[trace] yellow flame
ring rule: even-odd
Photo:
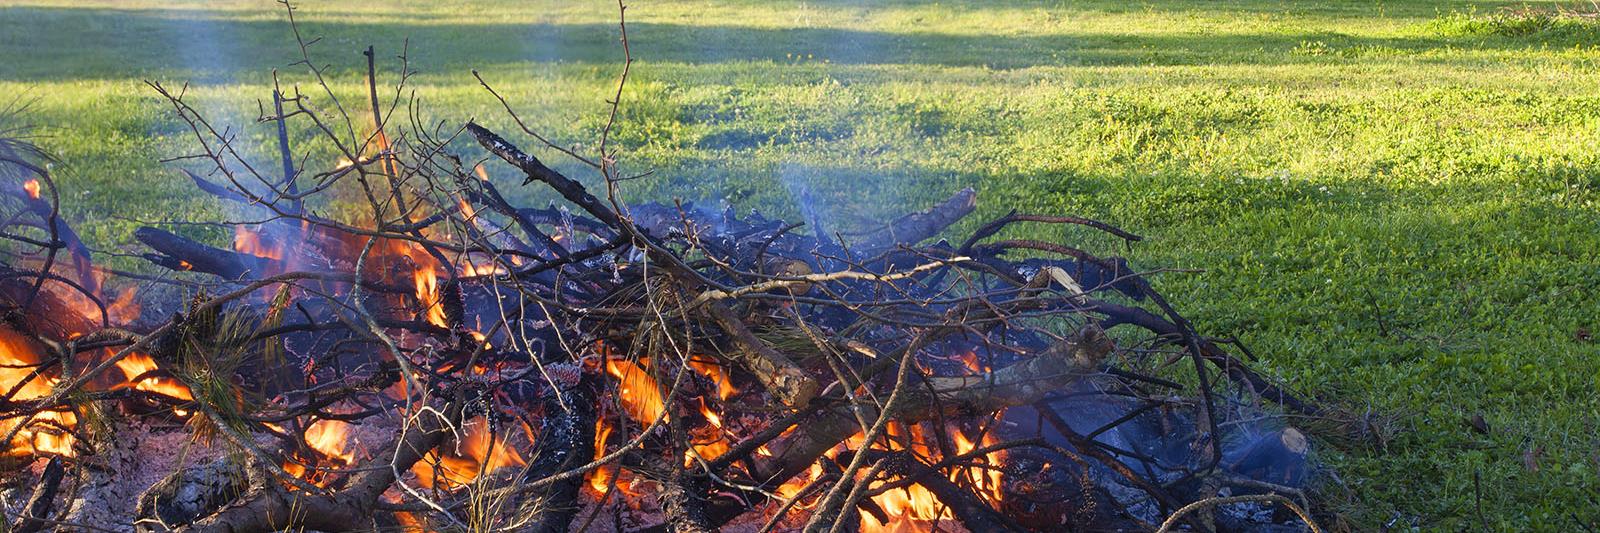
[[[880,522],[868,512],[861,515],[860,530],[865,531],[920,532],[933,531],[940,521],[953,519],[953,513],[932,493],[920,485],[911,485],[874,496],[873,501],[887,514],[888,522]],[[997,467],[1003,462],[1003,452],[993,452],[971,462],[986,463],[988,467],[965,467],[952,469],[948,479],[962,485],[976,488],[980,496],[992,503],[1003,501],[1002,475]],[[870,448],[882,450],[907,451],[927,459],[937,459],[941,456],[930,432],[925,433],[922,425],[908,426],[892,422],[887,429],[887,438],[873,443]],[[859,449],[864,445],[864,434],[858,433],[825,454],[825,458],[810,466],[809,472],[790,479],[775,491],[784,498],[791,498],[812,480],[824,474],[820,461],[831,460],[844,450]],[[980,444],[953,424],[948,426],[955,455],[967,454],[979,448]],[[999,442],[991,434],[980,439],[983,447]],[[770,455],[770,451],[758,449],[757,454]]]
[[[616,465],[607,464],[590,472],[588,479],[589,486],[597,494],[602,494],[609,488],[611,481],[616,475]],[[598,461],[606,455],[605,446],[613,427],[605,416],[599,416],[596,421],[594,460]]]
[[[930,531],[938,521],[954,519],[951,510],[931,492],[920,485],[912,485],[874,496],[872,500],[885,510],[889,523],[881,523],[869,513],[862,513],[861,525],[863,531]],[[940,457],[936,446],[931,443],[932,436],[925,433],[921,425],[904,426],[892,422],[888,429],[888,446],[876,442],[873,447],[894,450],[907,450],[921,457],[934,458]],[[985,498],[992,498],[991,502],[999,502],[1002,496],[1000,472],[994,468],[956,468],[950,475],[950,480],[958,483],[967,482],[978,488]],[[955,455],[967,454],[979,446],[957,427],[950,426]],[[1000,452],[984,456],[991,465],[998,466],[1001,459]],[[995,443],[993,437],[985,435],[985,444]]]
[[[438,275],[432,268],[418,266],[414,271],[414,279],[417,299],[424,311],[424,318],[428,323],[442,327],[449,327],[447,323],[438,284]]]
[[[345,465],[351,464],[355,458],[354,451],[347,441],[351,427],[349,423],[338,420],[319,420],[306,428],[305,437],[306,444],[312,449],[326,457]]]

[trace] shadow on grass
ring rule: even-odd
[[[770,28],[637,22],[628,25],[636,57],[644,61],[696,64],[754,61],[786,62],[798,57],[844,65],[918,65],[1018,69],[1041,66],[1198,65],[1256,64],[1269,65],[1325,63],[1331,60],[1294,53],[1306,43],[1324,43],[1334,47],[1380,49],[1406,54],[1446,48],[1517,49],[1551,44],[1533,39],[1373,38],[1323,32],[1204,35],[1122,35],[1090,33],[1024,36],[865,31],[830,28]],[[194,16],[194,12],[177,10],[0,7],[0,25],[9,30],[0,39],[0,80],[19,81],[69,80],[173,74],[204,82],[229,80],[236,72],[261,72],[288,64],[299,56],[286,21]],[[335,60],[343,52],[353,57],[370,42],[392,54],[409,41],[414,66],[426,72],[453,71],[507,64],[560,63],[615,65],[619,60],[616,24],[454,24],[421,18],[403,23],[304,22],[301,29],[309,37],[325,37],[315,50],[319,59],[339,67],[360,62]]]

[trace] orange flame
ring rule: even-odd
[[[139,316],[141,312],[141,305],[136,299],[137,285],[130,285],[118,294],[117,298],[108,305],[108,313],[116,322],[126,323]]]
[[[413,466],[412,471],[418,478],[418,484],[431,490],[437,481],[444,481],[444,488],[451,489],[467,485],[476,479],[480,472],[491,473],[501,468],[526,465],[524,459],[509,447],[503,435],[494,435],[492,439],[486,423],[482,417],[466,422],[459,438],[452,444],[448,443],[428,453],[424,459]]]
[[[708,359],[703,359],[697,356],[691,358],[687,361],[688,366],[717,385],[719,398],[725,401],[729,399],[739,391],[731,384],[731,378],[720,364]]]
[[[592,490],[597,494],[605,493],[616,474],[617,465],[609,464],[591,471],[588,476],[588,482]],[[606,416],[599,416],[596,421],[595,442],[595,450],[593,460],[597,461],[606,456],[605,445],[613,429]]]
[[[351,464],[355,458],[354,451],[347,444],[347,440],[351,427],[349,423],[338,420],[318,420],[305,430],[305,443],[312,449],[326,457],[346,465]]]
[[[881,523],[870,514],[862,513],[861,529],[875,531],[932,531],[936,522],[954,519],[951,510],[931,492],[920,485],[912,485],[888,492],[872,497],[889,517],[889,523]],[[887,450],[907,450],[921,457],[940,457],[937,447],[931,444],[932,436],[925,433],[921,425],[903,426],[892,422],[888,429],[889,436]],[[950,480],[959,484],[968,484],[979,489],[984,497],[996,502],[1002,498],[1000,472],[993,468],[957,468],[950,475]],[[979,446],[957,428],[952,426],[951,431],[955,455],[967,454]],[[985,455],[984,459],[992,465],[998,465],[1002,458],[1000,452]],[[985,446],[996,442],[990,434],[983,439]],[[884,444],[878,443],[874,447],[885,448]]]
[[[860,530],[865,531],[917,532],[936,531],[940,521],[954,519],[951,510],[931,492],[920,485],[911,485],[874,496],[873,500],[887,515],[888,523],[879,522],[872,514],[861,514]],[[994,452],[970,461],[981,466],[956,468],[949,475],[950,481],[977,489],[979,496],[995,504],[1003,500],[1002,475],[996,467],[1003,462],[1003,452]],[[937,458],[941,456],[930,432],[925,432],[922,425],[907,426],[891,421],[885,439],[872,444],[870,448],[882,450],[907,451],[924,458]],[[858,433],[825,454],[825,458],[812,466],[807,474],[795,476],[775,490],[783,498],[791,498],[812,480],[822,475],[821,461],[831,460],[844,450],[857,449],[864,445],[864,434]],[[980,445],[953,423],[949,426],[954,456],[966,454],[978,449]],[[987,433],[981,440],[981,446],[989,446],[999,441]],[[758,448],[757,453],[770,456],[770,451]]]
[[[606,362],[606,371],[619,381],[618,394],[624,409],[634,420],[644,424],[650,424],[660,418],[665,408],[656,382],[647,369],[629,360],[617,358],[608,358]]]
[[[76,438],[68,431],[76,426],[76,416],[71,410],[47,410],[36,414],[30,422],[23,417],[0,418],[0,435],[8,434],[22,424],[27,423],[3,448],[4,455],[49,454],[74,457],[73,445]],[[56,378],[42,374],[33,376],[33,366],[41,362],[43,349],[25,336],[8,328],[0,328],[0,391],[16,391],[12,401],[32,400],[48,396],[57,382]]]
[[[354,463],[355,453],[348,440],[351,427],[349,423],[338,420],[318,420],[306,428],[304,434],[305,443],[320,459],[311,461],[286,460],[283,465],[284,470],[293,476],[305,479],[318,486],[326,486],[332,479],[328,472],[321,470],[313,470],[306,464],[336,467],[346,467]]]
[[[35,179],[28,179],[22,186],[30,198],[35,199],[40,199],[40,183]]]
[[[459,270],[461,275],[470,277],[483,276],[499,276],[507,272],[498,264],[490,260],[485,260],[480,262],[469,261],[463,262]]]
[[[283,243],[279,242],[272,243],[271,245],[264,243],[259,232],[248,228],[242,225],[235,225],[235,231],[234,250],[238,252],[276,260],[280,260],[284,258]]]
[[[149,356],[143,353],[133,352],[119,361],[115,364],[126,376],[128,382],[114,386],[113,390],[131,387],[137,390],[153,393],[184,401],[193,401],[194,397],[187,387],[175,379],[162,376],[147,376],[145,375],[158,369],[157,363]]]
[[[704,460],[711,460],[727,452],[731,446],[722,429],[722,420],[720,415],[708,407],[703,397],[699,406],[699,411],[707,421],[709,425],[691,429],[690,433],[693,438],[691,449],[685,452],[685,467],[692,467],[695,462],[695,455]]]
[[[981,373],[987,370],[986,365],[981,364],[976,350],[969,350],[955,357],[962,362],[969,370],[975,373]]]

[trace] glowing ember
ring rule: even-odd
[[[982,373],[988,370],[985,365],[981,364],[977,353],[973,350],[969,350],[955,357],[960,361],[973,373]]]

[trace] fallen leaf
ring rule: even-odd
[[[1479,434],[1486,435],[1490,434],[1490,426],[1481,413],[1472,415],[1467,421],[1468,426]]]
[[[1537,472],[1540,466],[1539,462],[1544,453],[1543,447],[1539,445],[1535,445],[1525,449],[1522,455],[1522,460],[1524,468],[1530,472]]]

